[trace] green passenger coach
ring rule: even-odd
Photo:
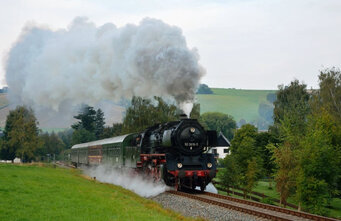
[[[104,164],[113,166],[118,167],[128,167],[135,168],[139,157],[140,153],[135,141],[137,135],[133,134],[126,135],[100,140],[79,144],[72,146],[71,151],[71,160],[74,166],[85,165],[95,165]]]

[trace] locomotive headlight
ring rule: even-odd
[[[207,167],[210,168],[212,168],[212,163],[207,163]]]
[[[193,133],[194,133],[196,129],[193,127],[191,129],[190,127],[190,132]]]
[[[177,163],[177,167],[180,169],[181,169],[183,165],[181,164],[183,163]]]

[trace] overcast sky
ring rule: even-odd
[[[52,29],[66,28],[76,16],[85,16],[99,26],[109,22],[122,26],[128,23],[138,24],[144,17],[148,17],[160,19],[167,23],[181,28],[187,40],[188,46],[197,48],[201,58],[200,62],[208,72],[202,81],[212,87],[252,89],[276,89],[278,84],[287,84],[292,80],[297,79],[302,81],[310,87],[317,88],[319,70],[328,67],[341,67],[341,0],[282,0],[235,0],[225,1],[175,0],[171,1],[161,0],[142,0],[138,1],[128,0],[120,1],[106,0],[87,1],[61,0],[0,0],[0,56],[1,60],[0,73],[1,85],[5,85],[5,72],[3,63],[9,50],[20,34],[23,27],[28,23],[34,23],[46,26]]]

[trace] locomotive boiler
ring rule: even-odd
[[[168,186],[173,186],[177,189],[199,187],[203,191],[208,183],[216,176],[216,161],[213,154],[207,153],[208,148],[216,145],[217,141],[217,135],[216,131],[206,131],[199,123],[196,119],[183,118],[181,120],[159,124],[153,126],[140,133],[131,134],[75,145],[71,149],[71,162],[77,166],[82,164],[89,165],[93,165],[106,164],[121,168],[127,167],[148,175],[156,180],[163,180]]]

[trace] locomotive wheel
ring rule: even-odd
[[[203,193],[206,187],[205,182],[206,181],[203,181],[200,186],[201,193],[202,191]]]
[[[177,191],[181,191],[181,182],[180,178],[177,178],[175,182],[175,188]]]

